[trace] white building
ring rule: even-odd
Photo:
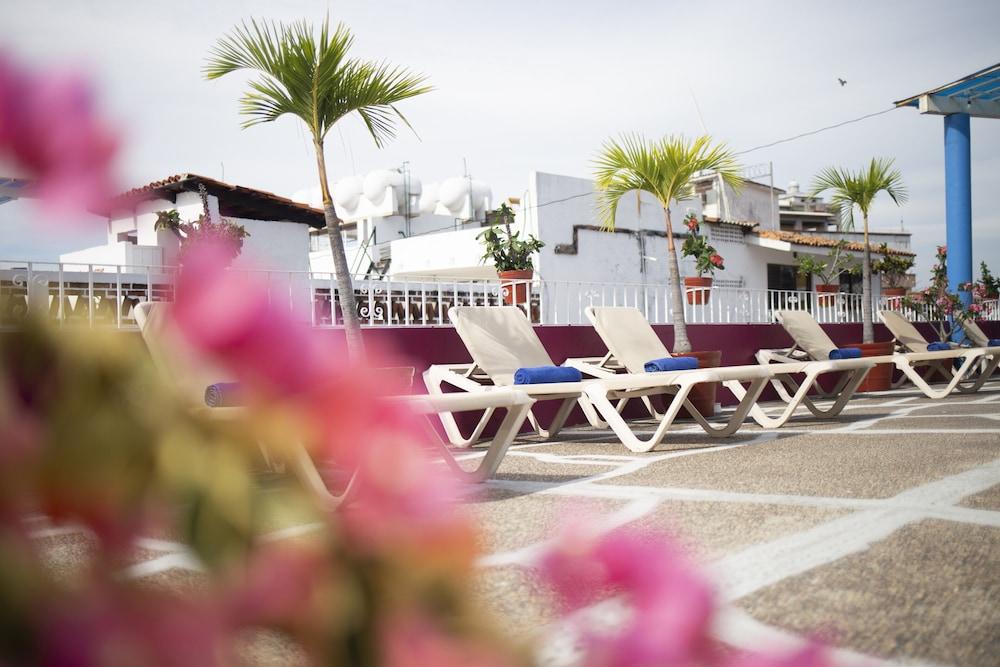
[[[198,186],[205,186],[212,212],[244,227],[250,235],[244,241],[242,253],[233,263],[233,267],[281,271],[309,271],[309,229],[324,227],[323,212],[268,192],[229,184],[194,174],[179,174],[130,190],[118,199],[119,207],[108,216],[106,244],[59,255],[62,263],[83,265],[170,266],[175,264],[180,240],[173,232],[153,229],[158,212],[176,209],[184,221],[195,221],[203,212]]]
[[[535,261],[536,276],[546,283],[605,283],[639,285],[667,285],[667,241],[663,209],[648,192],[630,194],[620,205],[614,231],[604,230],[597,215],[593,182],[587,179],[532,171],[525,198],[517,209],[517,228],[545,242]],[[725,259],[726,270],[715,273],[715,286],[757,289],[810,289],[811,281],[796,274],[796,258],[802,254],[824,255],[842,238],[848,236],[850,253],[860,259],[862,247],[853,237],[824,226],[823,230],[797,231],[783,228],[782,190],[748,180],[738,193],[721,186],[717,177],[708,175],[695,181],[695,197],[672,207],[671,212],[676,243],[681,243],[686,233],[682,220],[690,212],[704,220],[702,231]],[[390,275],[393,279],[442,278],[494,278],[495,271],[481,262],[482,249],[476,237],[483,229],[473,220],[453,228],[391,241]],[[908,234],[895,233],[884,235],[892,251],[910,255]],[[695,276],[693,259],[681,259],[681,271],[683,276]],[[846,290],[855,287],[845,276]]]
[[[354,276],[394,275],[457,275],[487,278],[496,273],[477,263],[482,252],[476,237],[491,207],[491,190],[487,184],[467,176],[456,176],[425,185],[405,169],[377,169],[364,175],[349,177],[334,183],[331,191],[338,217],[343,221],[345,245],[348,263]],[[334,272],[332,257],[325,230],[312,232],[309,259],[313,271]],[[475,255],[477,262],[471,265],[464,259],[471,253]],[[307,202],[319,207],[322,202],[314,200]]]

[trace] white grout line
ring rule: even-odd
[[[126,578],[141,578],[158,574],[174,569],[178,569],[199,572],[205,571],[202,565],[191,555],[187,553],[172,553],[133,565],[124,570],[121,575]]]

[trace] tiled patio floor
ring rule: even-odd
[[[572,639],[567,628],[551,625],[552,611],[544,589],[530,575],[531,558],[571,512],[590,511],[608,524],[675,531],[713,574],[726,609],[715,631],[724,642],[745,647],[795,642],[817,633],[836,645],[840,664],[914,663],[994,666],[1000,663],[1000,383],[994,381],[979,393],[932,401],[908,390],[856,398],[839,420],[819,421],[802,417],[777,432],[750,426],[728,440],[710,440],[693,427],[681,426],[658,452],[632,455],[608,433],[586,428],[568,429],[553,444],[526,437],[512,448],[496,479],[478,488],[466,504],[482,525],[479,594],[513,634],[540,633],[544,657],[552,664],[570,664]],[[163,543],[144,544],[146,561],[132,573],[162,579],[165,572],[181,573],[192,565]],[[80,557],[72,533],[45,537],[53,543],[53,561]],[[269,652],[278,657],[282,647],[269,645]],[[599,603],[592,614],[608,613]]]

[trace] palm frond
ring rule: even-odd
[[[694,195],[692,179],[701,172],[717,172],[727,184],[737,190],[742,184],[739,166],[732,152],[722,143],[713,143],[711,137],[703,136],[690,140],[682,136],[668,136],[656,141],[648,141],[640,134],[624,134],[617,138],[606,141],[594,161],[595,183],[598,193],[598,209],[603,226],[613,229],[618,203],[629,191],[642,190],[650,193],[666,208],[671,202],[689,199]]]
[[[828,167],[819,172],[810,191],[811,196],[818,196],[826,192],[831,192],[831,203],[840,207],[842,229],[853,229],[853,210],[856,205],[866,218],[878,193],[885,191],[898,206],[909,198],[900,171],[894,167],[894,160],[886,158],[873,158],[867,166],[856,173],[844,168]]]
[[[315,140],[322,142],[330,128],[343,117],[355,112],[359,114],[378,147],[395,136],[397,120],[411,126],[395,105],[402,101],[432,90],[425,77],[385,63],[374,63],[348,58],[354,37],[343,23],[332,29],[326,19],[317,31],[305,20],[289,24],[251,20],[237,26],[211,49],[203,71],[207,79],[215,79],[240,70],[255,72],[260,75],[251,81],[241,101],[241,113],[245,116],[244,127],[275,120],[286,114],[297,116],[308,125]]]

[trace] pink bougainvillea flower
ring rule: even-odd
[[[590,633],[584,638],[589,648],[589,665],[641,666],[659,664],[687,664],[708,662],[713,649],[708,634],[714,603],[711,587],[696,571],[679,547],[666,536],[622,528],[596,538],[577,531],[567,534],[540,560],[540,570],[544,578],[552,584],[560,601],[572,610],[606,593],[619,592],[623,594],[633,611],[625,629],[610,635]]]
[[[385,667],[511,667],[517,664],[497,649],[460,637],[450,637],[434,626],[430,620],[416,614],[401,615],[387,621],[384,629],[383,650]]]
[[[153,667],[194,667],[218,664],[226,624],[224,618],[208,599],[190,599],[162,594],[119,589],[107,583],[91,582],[88,588],[75,594],[46,601],[40,611],[43,615],[40,621],[42,654],[40,664],[55,667],[87,667],[112,664],[147,665]]]
[[[372,545],[382,545],[391,540],[464,534],[466,523],[454,511],[453,502],[460,491],[458,480],[441,466],[433,464],[426,450],[425,427],[412,413],[388,401],[378,374],[349,362],[345,348],[332,343],[306,323],[296,320],[287,308],[268,298],[265,288],[242,272],[226,270],[226,249],[205,242],[190,250],[178,277],[174,313],[177,326],[194,347],[228,369],[267,401],[282,401],[310,422],[318,441],[313,455],[333,461],[339,468],[356,473],[354,501],[343,513],[347,529],[359,540]]]
[[[803,648],[783,655],[779,655],[767,653],[750,653],[740,654],[730,661],[729,667],[829,667],[833,664],[829,657],[828,652],[824,646],[817,642],[812,642]]]
[[[108,128],[99,120],[89,87],[82,76],[64,73],[35,73],[20,69],[8,58],[0,54],[0,159],[11,163],[33,183],[30,193],[38,197],[52,210],[59,212],[90,209],[99,210],[106,206],[115,191],[110,168],[117,150],[117,140]]]

